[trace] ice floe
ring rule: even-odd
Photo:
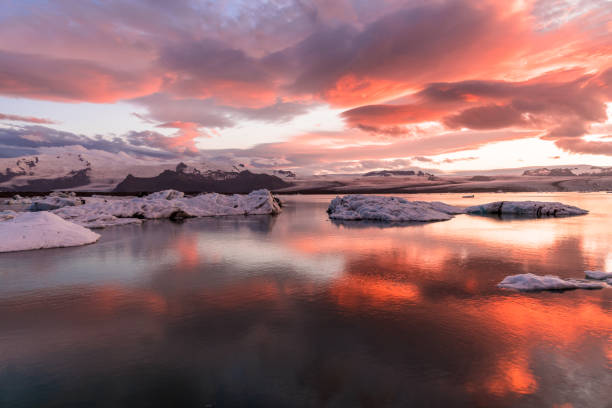
[[[410,201],[397,197],[362,195],[346,195],[342,197],[337,197],[332,200],[327,211],[330,218],[338,220],[369,220],[393,222],[401,222],[416,221],[420,222],[449,220],[456,214],[463,213],[463,209],[440,202]]]
[[[468,214],[483,215],[489,215],[493,214],[504,215],[510,215],[530,217],[563,217],[568,216],[583,215],[589,212],[577,207],[557,202],[523,201],[500,201],[490,203],[467,207],[465,210]]]
[[[132,223],[140,223],[142,219],[155,219],[166,218],[177,219],[191,217],[224,216],[231,215],[253,215],[278,214],[281,210],[278,200],[266,189],[254,191],[247,195],[226,195],[214,193],[204,194],[192,197],[185,197],[183,193],[173,190],[160,191],[141,198],[111,198],[107,199],[96,197],[88,198],[85,204],[77,206],[68,206],[55,210],[54,213],[65,219],[90,228],[101,228]]]
[[[499,283],[498,287],[523,291],[563,290],[580,289],[600,289],[606,286],[603,282],[580,279],[564,279],[557,276],[549,275],[544,276],[529,273],[525,274],[521,274],[508,276]]]
[[[596,280],[605,280],[612,279],[612,273],[608,272],[598,271],[585,271],[585,274],[586,278]]]
[[[48,248],[78,246],[96,242],[100,236],[86,228],[65,220],[58,216],[49,212],[24,212],[2,211],[0,215],[0,252],[7,252]]]

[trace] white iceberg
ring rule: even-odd
[[[50,212],[22,212],[2,211],[0,215],[0,252],[7,252],[48,248],[78,246],[93,243],[99,239],[99,235],[79,225],[69,222]]]
[[[586,278],[596,280],[605,280],[612,279],[612,273],[600,271],[585,271],[585,274]]]
[[[247,195],[226,195],[214,193],[204,194],[193,197],[185,197],[183,193],[173,190],[168,190],[157,192],[141,198],[112,199],[98,198],[88,198],[84,205],[63,207],[53,212],[67,220],[89,228],[101,228],[132,223],[140,223],[142,219],[180,218],[237,215],[263,215],[278,214],[281,210],[278,200],[266,189],[254,191]]]
[[[485,204],[467,207],[465,210],[468,214],[483,215],[489,215],[493,214],[502,215],[510,215],[534,217],[562,217],[588,214],[588,211],[572,206],[557,202],[523,201],[499,201]]]
[[[369,220],[395,222],[420,221],[418,222],[450,220],[455,214],[463,213],[463,209],[440,202],[410,201],[397,197],[362,195],[346,195],[342,197],[337,197],[331,201],[327,211],[330,218],[338,220]]]
[[[549,275],[544,276],[528,273],[526,274],[521,274],[508,276],[499,283],[498,287],[523,291],[563,290],[580,289],[600,289],[606,286],[601,282],[578,279],[563,279],[557,276]]]

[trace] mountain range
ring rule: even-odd
[[[266,188],[272,190],[292,186],[288,181],[296,175],[289,171],[276,171],[272,174],[258,173],[245,165],[225,160],[217,162],[177,162],[177,160],[161,160],[139,159],[123,153],[113,154],[107,152],[75,148],[62,151],[50,151],[37,155],[15,158],[0,158],[0,191],[11,192],[45,192],[55,190],[68,190],[98,192],[150,192],[171,188],[188,192],[247,193],[255,189]]]
[[[546,168],[500,169],[477,172],[473,171],[456,174],[432,173],[431,169],[403,169],[378,170],[356,174],[300,175],[290,170],[262,169],[228,159],[204,161],[200,160],[142,159],[123,153],[113,153],[76,147],[58,149],[48,148],[41,154],[12,158],[0,158],[0,192],[46,192],[54,190],[69,190],[87,192],[137,193],[173,189],[189,192],[247,193],[253,190],[265,188],[275,192],[297,193],[387,193],[505,191],[595,191],[612,189],[612,167],[598,167],[584,165]]]

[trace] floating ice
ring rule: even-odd
[[[281,210],[278,202],[267,189],[254,191],[247,195],[226,195],[214,193],[204,194],[193,197],[185,197],[183,193],[173,190],[167,190],[151,194],[142,198],[108,199],[96,197],[87,199],[85,205],[64,207],[53,212],[65,219],[90,228],[100,228],[131,223],[140,223],[142,219],[179,218],[236,215],[278,214]]]
[[[603,280],[612,279],[612,273],[605,272],[601,271],[585,271],[586,278],[597,280]]]
[[[331,201],[327,211],[331,219],[342,220],[370,220],[394,222],[419,221],[419,222],[448,220],[452,218],[454,214],[464,213],[462,209],[439,202],[409,201],[398,197],[359,195],[346,195],[342,197],[337,197]]]
[[[67,221],[54,214],[47,212],[24,212],[18,213],[10,211],[2,211],[0,215],[0,252],[7,252],[48,248],[78,246],[96,242],[100,236],[86,228]]]
[[[572,206],[557,202],[521,201],[499,201],[490,203],[468,207],[464,210],[469,214],[484,215],[498,214],[534,217],[563,217],[568,216],[583,215],[588,213],[588,211]]]
[[[521,274],[508,276],[498,284],[498,287],[523,291],[563,290],[580,289],[600,289],[605,287],[605,283],[579,279],[563,279],[557,276],[549,275],[544,276],[529,273],[525,274]]]

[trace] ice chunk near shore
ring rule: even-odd
[[[585,271],[585,274],[586,278],[596,280],[605,280],[612,279],[612,273],[600,271]]]
[[[99,235],[79,225],[69,222],[50,212],[22,212],[2,211],[0,215],[0,252],[7,252],[48,248],[78,246],[93,243],[99,239]]]
[[[467,207],[465,210],[468,214],[485,215],[498,214],[534,217],[562,217],[588,214],[588,211],[572,206],[557,202],[521,201],[499,201],[485,204]]]
[[[557,276],[549,275],[544,276],[529,273],[525,274],[521,274],[508,276],[501,281],[497,286],[501,288],[513,289],[523,291],[563,290],[582,289],[600,289],[605,287],[605,283],[579,279],[563,279]]]
[[[109,200],[98,198],[88,199],[86,204],[78,206],[64,207],[54,211],[55,214],[80,225],[92,228],[101,228],[129,223],[139,223],[143,219],[179,218],[236,215],[265,215],[278,214],[281,210],[277,201],[267,189],[254,191],[247,195],[226,195],[214,193],[204,194],[193,197],[185,197],[183,193],[173,190],[162,191],[140,198],[117,199]]]
[[[463,212],[462,208],[455,207],[439,202],[409,201],[398,197],[359,195],[346,195],[342,197],[337,197],[332,200],[327,211],[330,218],[338,220],[369,220],[393,222],[419,221],[420,222],[449,220],[453,218],[453,214],[458,214]]]

